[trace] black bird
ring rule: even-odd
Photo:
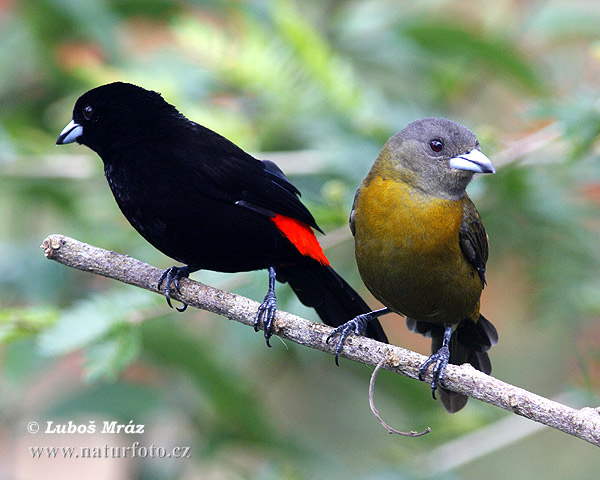
[[[276,309],[275,281],[288,282],[303,304],[314,308],[325,323],[331,326],[339,326],[351,318],[370,311],[369,307],[351,287],[332,269],[313,231],[320,230],[311,214],[299,199],[300,193],[273,162],[256,159],[222,136],[188,119],[158,93],[131,84],[116,82],[95,88],[82,95],[75,104],[72,120],[60,134],[56,145],[77,142],[91,148],[103,159],[105,175],[119,207],[132,226],[157,249],[184,265],[168,268],[158,280],[159,288],[164,281],[165,295],[169,304],[172,285],[178,290],[179,280],[200,269],[229,272],[269,269],[269,289],[255,317],[255,330],[263,321],[267,345],[273,332],[273,320]],[[379,323],[375,321],[369,324],[368,336],[386,342],[386,337]]]

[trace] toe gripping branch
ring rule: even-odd
[[[452,328],[449,324],[445,328],[442,346],[437,352],[433,354],[420,366],[418,376],[420,381],[424,381],[424,376],[429,366],[433,363],[431,387],[433,399],[437,399],[435,393],[439,385],[440,386],[444,386],[444,377],[446,368],[449,362],[450,356],[449,344],[452,334]]]
[[[190,270],[188,265],[181,267],[174,266],[164,271],[158,281],[158,287],[159,291],[164,280],[165,283],[164,292],[168,305],[173,308],[171,301],[171,285],[174,285],[178,293],[181,294],[179,283],[182,278],[189,278]],[[185,302],[181,308],[177,307],[176,309],[180,312],[185,311],[188,305]]]
[[[359,315],[334,329],[326,339],[327,345],[334,336],[339,335],[339,339],[336,345],[335,352],[335,362],[339,367],[339,355],[349,334],[354,333],[354,334],[364,336],[369,322],[391,311],[387,308],[384,308]]]
[[[274,267],[269,267],[269,288],[267,294],[266,294],[262,303],[258,308],[258,310],[254,320],[254,328],[257,333],[260,328],[260,323],[263,322],[264,328],[264,334],[267,345],[270,347],[270,338],[273,334],[273,324],[277,306],[275,290],[276,271]]]

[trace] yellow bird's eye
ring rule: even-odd
[[[430,141],[429,146],[430,147],[432,151],[436,152],[436,153],[441,151],[443,149],[444,145],[442,141],[438,139],[435,139]]]

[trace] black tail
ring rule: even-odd
[[[288,282],[302,303],[307,306],[314,308],[323,322],[329,326],[336,327],[341,325],[359,315],[371,311],[368,305],[346,281],[330,267],[316,264],[307,268],[289,267],[278,267],[277,272],[277,280],[284,282]],[[375,319],[369,322],[366,332],[366,336],[388,344],[388,340],[379,321]]]
[[[450,364],[461,365],[468,362],[475,368],[487,374],[491,374],[492,366],[487,351],[498,342],[498,334],[496,328],[481,314],[477,323],[470,321],[465,321],[453,332],[450,342]],[[407,325],[410,330],[432,338],[431,352],[435,353],[441,348],[443,339],[444,327],[439,325],[407,318]],[[449,413],[454,413],[462,409],[467,402],[469,397],[440,387],[438,391],[441,403]]]

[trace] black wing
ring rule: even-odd
[[[181,158],[186,167],[184,171],[191,175],[194,183],[205,195],[233,203],[265,216],[273,217],[278,213],[298,220],[320,231],[313,216],[299,199],[300,192],[285,176],[274,162],[258,160],[222,136],[198,124],[193,124],[193,127],[185,132],[186,136],[183,140],[186,145],[177,150],[177,156]]]
[[[485,269],[488,256],[488,241],[486,232],[479,214],[474,204],[467,195],[465,198],[463,210],[463,218],[459,235],[460,247],[465,257],[478,273],[483,285],[485,285]]]

